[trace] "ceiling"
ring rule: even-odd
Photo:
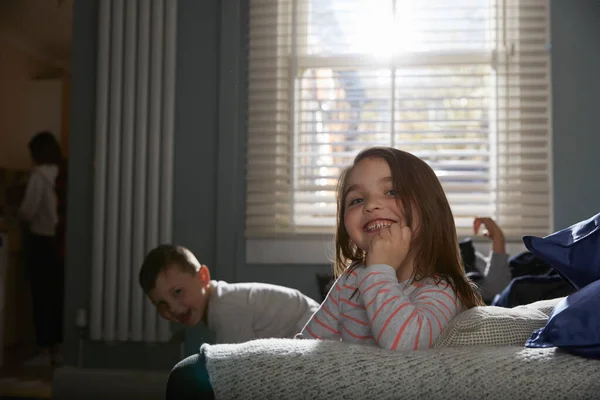
[[[47,62],[55,67],[69,70],[71,54],[72,16],[73,0],[0,0],[0,41],[8,42],[14,46],[34,57]]]

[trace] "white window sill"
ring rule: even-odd
[[[334,257],[335,249],[333,240],[330,238],[309,237],[311,238],[287,237],[289,238],[278,238],[248,239],[246,242],[246,264],[331,264]],[[507,242],[507,252],[511,255],[515,255],[526,250],[522,242],[516,239]],[[491,248],[491,241],[481,238],[476,238],[474,241],[476,249],[483,254],[488,254]]]

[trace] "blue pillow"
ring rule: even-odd
[[[556,305],[545,327],[536,330],[526,343],[526,347],[536,348],[557,347],[574,354],[590,358],[600,358],[600,313],[597,308],[600,303],[600,281],[596,281],[562,300]]]
[[[577,289],[582,288],[591,283],[600,279],[600,213],[591,218],[559,231],[543,238],[528,236],[523,237],[524,243],[528,250],[551,266]]]

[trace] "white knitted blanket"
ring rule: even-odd
[[[204,345],[201,350],[205,354],[211,382],[217,399],[321,399],[325,400],[348,399],[484,399],[488,400],[553,399],[591,399],[600,396],[600,361],[583,359],[554,349],[527,349],[523,347],[493,347],[489,346],[442,348],[413,352],[392,352],[373,347],[307,340],[267,339],[232,345]]]

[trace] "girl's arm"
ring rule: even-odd
[[[339,317],[339,308],[338,304],[341,288],[346,279],[345,273],[337,280],[330,290],[326,298],[317,311],[313,315],[304,327],[299,335],[295,336],[298,338],[311,339],[336,340],[340,340],[341,336],[338,323]]]
[[[453,318],[459,313],[460,305],[452,288],[446,283],[417,283],[418,287],[411,300],[405,293],[404,286],[398,282],[395,271],[390,265],[377,264],[360,271],[357,280],[359,289],[370,323],[373,336],[379,347],[391,350],[414,350],[430,348],[441,332]]]

